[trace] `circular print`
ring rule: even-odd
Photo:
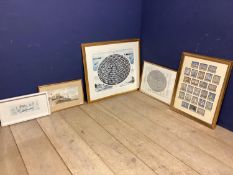
[[[130,63],[128,60],[128,59],[121,55],[117,54],[113,54],[105,58],[100,64],[98,70],[98,75],[101,81],[106,84],[111,85],[116,85],[124,81],[128,76],[130,72]]]
[[[157,70],[154,70],[150,72],[147,77],[147,82],[150,88],[155,91],[157,92],[161,92],[164,91],[167,85],[167,81],[165,76],[164,75],[164,74]]]

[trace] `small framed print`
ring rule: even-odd
[[[143,70],[141,81],[140,91],[157,99],[165,103],[170,105],[175,84],[176,76],[177,72],[173,70],[163,67],[162,66],[144,61]],[[183,84],[182,90],[186,92],[187,84]],[[180,92],[180,97],[178,98],[183,98],[185,97],[184,92]],[[190,80],[186,80],[184,81],[188,81]]]
[[[41,92],[47,92],[50,106],[52,112],[58,111],[64,109],[75,106],[80,105],[84,103],[84,98],[82,85],[82,81],[80,80],[72,80],[74,81],[70,81],[59,83],[54,84],[39,86],[38,88],[40,93]]]
[[[131,40],[110,41],[106,42],[88,43],[82,44],[82,50],[84,67],[87,98],[88,102],[92,102],[108,97],[115,95],[124,93],[136,90],[139,88],[140,64],[140,51],[139,47],[140,43],[139,39],[129,39]]]
[[[32,94],[3,100],[0,101],[0,114],[1,126],[5,126],[10,125],[21,122],[37,118],[49,115],[50,113],[50,108],[48,100],[47,92],[43,92],[41,93]]]
[[[231,61],[194,54],[184,52],[182,55],[181,63],[179,68],[177,80],[173,96],[171,105],[172,109],[188,117],[198,121],[214,129],[218,118],[225,92],[229,79],[232,67]]]

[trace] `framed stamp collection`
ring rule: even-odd
[[[82,44],[82,49],[85,77],[87,97],[88,102],[91,102],[115,95],[125,93],[131,91],[137,90],[139,88],[140,64],[139,39],[132,39],[130,40],[125,40],[105,42],[90,43]]]
[[[157,99],[165,103],[170,105],[174,88],[175,84],[176,76],[177,72],[173,70],[163,67],[162,66],[144,61],[143,70],[143,72],[141,78],[141,82],[140,91]]]
[[[86,89],[87,101],[89,103],[120,94],[138,90],[145,94],[154,98],[168,105],[173,110],[181,114],[199,122],[211,128],[215,128],[231,72],[232,68],[232,61],[184,52],[183,51],[178,72],[174,70],[161,66],[157,64],[144,61],[142,74],[140,79],[140,39],[130,39],[128,40],[108,41],[104,42],[86,43],[81,44]],[[38,93],[0,100],[0,116],[1,126],[5,126],[49,115],[53,112],[84,104],[84,93],[81,79],[79,80],[74,80],[58,83],[38,86]]]
[[[180,67],[178,73],[179,77],[173,97],[172,105],[173,109],[208,126],[214,128],[216,125],[217,120],[220,110],[226,87],[230,76],[231,70],[231,61],[224,60],[210,57],[187,53],[183,53]]]
[[[82,80],[75,80],[71,81],[59,83],[48,85],[38,86],[39,92],[47,92],[50,106],[52,112],[58,111],[64,109],[75,106],[80,105],[84,103],[84,98],[82,84]]]

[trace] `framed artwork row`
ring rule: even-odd
[[[85,43],[81,45],[82,51],[86,86],[87,100],[90,103],[98,100],[136,90],[140,87],[140,91],[169,105],[173,110],[213,128],[215,127],[219,114],[227,85],[230,76],[232,65],[231,61],[183,52],[178,73],[174,70],[152,63],[144,61],[143,70],[140,81],[140,39],[128,39],[130,40],[109,41],[105,42]],[[4,126],[44,116],[56,111],[83,104],[84,100],[83,89],[81,79],[47,85],[38,86],[39,93],[1,100],[0,101],[0,115],[1,125]]]
[[[49,115],[53,112],[71,107],[83,104],[84,102],[84,98],[82,86],[82,80],[75,80],[59,83],[54,84],[39,86],[39,93],[32,94],[11,98],[3,100],[0,100],[0,114],[1,126],[5,126],[14,124],[30,120]]]
[[[230,76],[231,70],[231,61],[194,54],[184,52],[182,55],[181,61],[178,73],[178,77],[173,97],[171,107],[176,111],[200,122],[212,128],[215,128],[221,107],[227,85]]]
[[[140,53],[139,48],[140,46],[139,39],[131,39],[129,40],[125,40],[104,42],[88,43],[82,44],[83,63],[84,63],[85,78],[87,97],[88,102],[92,102],[108,97],[115,95],[124,93],[135,90],[139,89],[140,64]]]

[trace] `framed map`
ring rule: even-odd
[[[82,44],[82,50],[84,66],[86,85],[87,96],[88,102],[92,102],[101,99],[115,95],[139,89],[139,75],[140,69],[139,39],[132,39],[130,40],[110,41],[106,42],[88,43]]]
[[[140,91],[157,99],[165,103],[170,105],[174,88],[175,84],[176,76],[177,72],[173,70],[166,68],[156,64],[150,63],[146,61],[144,61],[143,70],[141,81]]]
[[[84,98],[82,85],[82,81],[80,80],[72,80],[74,81],[70,81],[59,83],[54,84],[39,86],[38,88],[40,93],[41,92],[47,92],[50,106],[52,112],[58,111],[64,109],[82,104],[84,103]]]
[[[50,114],[50,110],[47,93],[43,92],[44,93],[39,93],[16,97],[3,100],[0,101],[0,114],[1,126],[5,126],[25,121],[45,116]]]
[[[227,86],[231,71],[231,61],[215,58],[193,54],[187,53],[183,53],[181,62],[178,74],[179,78],[178,78],[176,87],[172,102],[173,109],[183,114],[204,124],[212,128],[215,128],[216,124],[219,114],[224,96],[225,90]]]

